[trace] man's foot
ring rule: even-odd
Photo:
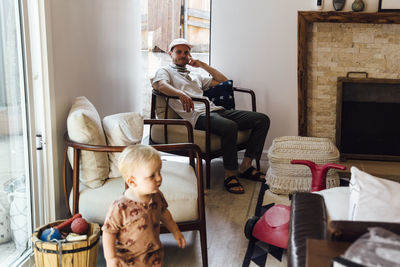
[[[224,188],[229,192],[235,194],[242,194],[244,193],[244,189],[242,185],[240,183],[236,176],[229,176],[231,177],[227,177],[224,181]]]
[[[250,180],[255,181],[265,182],[265,174],[256,170],[255,168],[251,166],[251,167],[246,170],[242,173],[238,173],[238,177]]]

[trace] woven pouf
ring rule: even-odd
[[[269,168],[267,172],[267,183],[270,187],[270,191],[277,194],[287,194],[295,192],[309,192],[311,188],[312,176],[310,168],[304,165],[291,164],[290,160],[310,160],[317,164],[332,163],[339,163],[339,151],[329,138],[323,138],[292,136],[282,136],[274,139],[268,153],[269,163]],[[327,174],[326,179],[326,184],[327,188],[335,187],[339,186],[339,177],[336,170],[330,169]]]

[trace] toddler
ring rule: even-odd
[[[105,222],[102,228],[103,234],[103,240],[104,254],[108,267],[121,266],[161,266],[163,258],[163,249],[159,238],[160,230],[160,220],[165,226],[172,233],[180,248],[184,248],[186,243],[184,238],[177,225],[174,221],[167,207],[168,205],[163,195],[159,189],[162,179],[160,171],[162,164],[160,156],[157,150],[150,146],[144,145],[133,145],[124,149],[119,158],[119,169],[128,187],[121,198],[113,202],[106,216]]]

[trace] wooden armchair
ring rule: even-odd
[[[206,225],[203,188],[203,173],[200,148],[196,145],[191,143],[184,143],[180,144],[154,145],[157,150],[165,152],[184,151],[190,155],[190,164],[181,162],[171,161],[164,161],[161,172],[163,177],[163,182],[160,188],[169,204],[169,209],[172,215],[181,231],[191,231],[198,230],[200,234],[203,266],[208,266],[206,232]],[[96,153],[113,152],[120,152],[126,147],[122,146],[112,146],[92,145],[74,142],[69,137],[67,132],[64,137],[65,145],[63,167],[63,177],[64,193],[67,210],[70,215],[80,212],[88,221],[103,224],[108,208],[114,200],[121,196],[125,188],[125,183],[122,177],[107,179],[101,187],[95,189],[84,186],[80,181],[80,169],[81,153],[84,151],[91,151]],[[176,124],[185,125],[188,132],[189,140],[194,139],[191,137],[191,126],[188,122],[180,120],[144,120],[145,124]],[[69,148],[73,150],[72,171],[72,177],[69,177],[69,166],[67,156]],[[161,226],[161,233],[169,232],[165,227]],[[68,191],[72,183],[72,189],[70,194]]]
[[[212,159],[222,156],[221,143],[220,137],[210,133],[210,105],[208,100],[200,98],[192,98],[193,101],[198,101],[204,103],[206,110],[206,130],[193,130],[192,138],[193,142],[199,146],[201,150],[200,157],[205,160],[206,166],[206,187],[210,189],[210,163]],[[165,144],[187,142],[189,137],[183,127],[178,125],[152,125],[150,131],[150,142],[153,144]],[[168,103],[170,98],[178,99],[178,97],[168,96],[162,93],[157,90],[153,89],[152,93],[151,110],[151,119],[179,119],[180,117],[169,107]],[[245,149],[251,132],[251,130],[238,131],[237,147],[237,151]],[[252,111],[256,111],[256,99],[254,91],[248,89],[233,87],[234,91],[237,92],[247,93],[251,96],[252,106]],[[257,159],[256,164],[258,171],[260,168],[260,163]],[[177,154],[185,154],[181,151],[178,151]]]

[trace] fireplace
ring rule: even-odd
[[[400,160],[400,79],[394,79],[352,78],[348,76],[338,78],[337,88],[338,88],[337,96],[336,129],[336,142],[341,155],[341,160],[352,159],[393,160]]]
[[[375,130],[390,127],[383,135],[383,141],[391,140],[391,145],[382,146],[380,139],[373,135],[364,140],[356,137],[355,141],[347,138],[347,136],[355,136],[358,130],[350,128],[354,122],[343,128],[342,121],[337,119],[338,77],[345,77],[348,72],[368,72],[370,76],[380,80],[393,79],[400,80],[400,16],[396,13],[377,12],[371,13],[298,11],[298,135],[303,136],[323,137],[329,138],[335,143],[339,145],[339,150],[345,149],[342,157],[366,159],[398,160],[400,149],[396,139],[387,137],[394,131],[399,136],[399,129],[395,128],[396,118],[392,118],[394,121],[385,125],[378,124],[388,121],[391,113],[396,112],[397,104],[385,100],[384,96],[377,96],[384,99],[377,103],[365,101],[362,94],[353,103],[345,98],[343,105],[347,114],[343,123],[357,112],[347,110],[350,108],[370,106],[375,105],[379,107],[375,113],[375,127],[368,127]],[[395,94],[396,89],[387,89],[384,82],[376,81],[388,90],[379,90]],[[359,125],[357,129],[372,122],[373,115],[367,115],[370,119]],[[359,141],[363,141],[358,148],[348,147]],[[372,108],[366,108],[361,114],[369,112]],[[341,137],[342,130],[346,137]],[[380,105],[385,106],[383,112]],[[361,131],[366,133],[366,128]]]

